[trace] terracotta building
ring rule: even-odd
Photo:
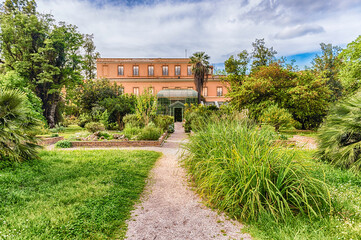
[[[123,87],[124,93],[133,94],[140,94],[147,88],[149,88],[156,94],[163,90],[172,89],[191,89],[196,90],[191,69],[190,58],[99,58],[97,61],[97,78],[108,78],[110,81],[115,82]],[[208,104],[221,104],[227,100],[224,96],[227,92],[227,89],[221,81],[219,77],[212,74],[212,68],[208,80],[203,89],[202,95]]]

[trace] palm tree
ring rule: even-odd
[[[353,171],[359,173],[361,172],[361,121],[360,123],[361,116],[360,112],[361,106],[361,93],[357,93],[356,95],[339,102],[330,110],[325,122],[319,131],[319,146],[318,153],[324,160],[328,161],[337,166],[344,168],[349,168]]]
[[[25,106],[26,97],[25,94],[17,90],[4,89],[0,88],[0,161],[21,161],[33,159],[37,157],[37,153],[36,148],[38,147],[36,138],[26,133],[35,129],[39,121],[33,118],[28,114],[28,110]]]
[[[202,103],[201,102],[201,96],[204,84],[208,79],[208,73],[210,66],[208,60],[211,58],[204,52],[196,52],[190,58],[190,62],[192,65],[192,71],[194,75],[194,81],[198,95],[198,104]]]

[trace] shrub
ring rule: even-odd
[[[104,137],[104,138],[109,140],[110,139],[112,138],[112,135],[108,134],[110,133],[104,132],[99,132],[98,137],[101,138],[99,137]]]
[[[70,148],[72,147],[72,143],[70,141],[66,140],[60,140],[62,141],[58,141],[55,145],[55,147],[60,148]]]
[[[335,105],[331,110],[328,117],[327,117],[324,125],[319,129],[319,147],[318,154],[323,160],[328,161],[332,164],[344,168],[348,168],[355,172],[360,172],[361,168],[361,123],[360,121],[361,117],[361,93],[358,94]]]
[[[78,126],[82,127],[83,129],[87,123],[91,122],[91,117],[87,114],[81,114],[79,117],[78,122]]]
[[[77,125],[79,123],[79,119],[77,117],[73,116],[66,116],[63,121],[62,124],[64,127],[68,127],[70,125]]]
[[[134,126],[130,124],[127,124],[122,133],[123,133],[126,138],[131,139],[136,136],[141,132],[141,128],[137,127],[139,126]]]
[[[19,162],[32,159],[37,158],[37,153],[36,148],[38,148],[37,139],[32,135],[26,133],[33,130],[39,125],[39,121],[32,117],[28,112],[29,110],[26,106],[26,95],[18,90],[12,90],[0,88],[0,161],[15,161]]]
[[[326,210],[330,210],[330,200],[328,186],[323,182],[310,176],[311,169],[295,159],[295,152],[273,146],[274,134],[264,130],[259,130],[257,126],[231,121],[209,122],[206,128],[190,137],[190,141],[185,146],[186,151],[183,158],[183,163],[187,170],[192,175],[200,193],[204,195],[213,205],[227,212],[231,215],[242,220],[256,220],[260,214],[266,213],[271,215],[276,220],[285,219],[288,215],[303,214],[310,216],[322,216]]]
[[[169,125],[168,128],[168,132],[170,133],[174,133],[175,130],[174,123],[173,123]]]
[[[163,115],[157,115],[156,117],[155,115],[153,122],[154,120],[155,125],[165,131],[168,130],[169,130],[169,126],[173,123],[174,123],[174,118],[173,116]]]
[[[287,127],[292,127],[295,121],[290,113],[286,109],[282,108],[280,108],[276,105],[273,105],[264,110],[260,118],[260,121],[264,123],[269,124],[275,127],[275,130],[278,131],[280,127],[289,128]]]
[[[51,137],[54,138],[55,137],[59,137],[59,134],[55,133],[51,134]]]
[[[56,124],[55,127],[49,130],[51,133],[55,133],[64,132],[65,131],[65,127],[59,124]]]
[[[89,132],[94,132],[92,133],[99,131],[104,131],[105,129],[104,125],[102,123],[96,122],[90,122],[86,124],[85,127]]]
[[[123,119],[123,121],[126,127],[128,123],[129,124],[133,126],[133,127],[137,127],[141,128],[144,127],[144,122],[143,122],[140,120],[138,118],[136,114],[127,114]]]
[[[149,126],[145,126],[147,127],[143,128],[138,136],[138,139],[141,140],[158,140],[160,137],[162,133],[162,130],[160,128]]]

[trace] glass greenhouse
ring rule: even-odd
[[[197,104],[198,92],[194,90],[190,89],[165,89],[167,90],[162,90],[158,92],[157,96],[158,100],[158,114],[161,114],[173,116],[175,121],[181,121],[183,120],[185,104]]]

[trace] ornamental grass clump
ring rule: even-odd
[[[328,187],[324,182],[310,176],[311,166],[305,166],[295,159],[295,153],[277,146],[273,143],[274,134],[267,130],[261,130],[252,124],[238,121],[221,121],[208,123],[207,127],[191,136],[189,142],[184,146],[185,151],[183,158],[183,163],[193,178],[200,194],[208,200],[210,204],[228,213],[232,216],[244,221],[257,220],[258,216],[263,213],[270,214],[276,221],[299,214],[320,217],[332,208]]]

